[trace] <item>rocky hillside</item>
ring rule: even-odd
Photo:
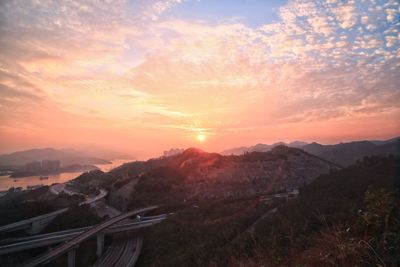
[[[97,176],[92,177],[90,181],[101,181],[110,191],[109,201],[120,208],[126,208],[131,205],[144,205],[158,203],[186,201],[199,201],[215,199],[233,199],[250,197],[263,194],[302,187],[311,182],[320,175],[339,168],[334,164],[305,152],[300,149],[283,146],[278,146],[268,152],[256,152],[248,153],[238,156],[225,156],[215,153],[209,153],[193,148],[188,149],[181,153],[170,157],[150,160],[146,162],[137,162],[126,164],[108,173],[98,172]]]
[[[285,202],[262,202],[256,199],[217,202],[207,201],[200,203],[195,207],[188,206],[144,234],[144,247],[137,266],[248,266],[252,267],[263,266],[400,266],[400,235],[399,160],[392,157],[383,158],[373,157],[346,168],[316,178],[312,183],[301,189],[298,197]]]
[[[277,146],[269,152],[254,152],[238,156],[222,156],[218,154],[211,154],[200,151],[194,149],[190,149],[181,154],[180,158],[177,158],[180,163],[178,167],[182,170],[186,177],[184,184],[190,198],[203,199],[235,198],[268,193],[274,191],[278,191],[302,187],[310,182],[322,173],[327,173],[332,169],[336,169],[335,165],[306,153],[299,149]]]

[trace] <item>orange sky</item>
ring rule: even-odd
[[[94,1],[45,2],[8,1],[0,7],[0,153],[36,147],[72,147],[78,144],[95,144],[127,152],[140,158],[159,155],[168,148],[197,146],[209,151],[219,151],[236,146],[298,140],[327,143],[363,139],[384,139],[400,135],[400,94],[399,5],[397,1],[303,1],[278,1],[275,6],[263,6],[270,17],[252,17],[250,10],[253,1],[237,1],[238,10],[216,11],[217,7],[208,0],[127,1],[122,0],[111,3]],[[197,139],[201,133],[205,140]]]

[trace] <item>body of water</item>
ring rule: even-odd
[[[21,187],[25,189],[29,186],[40,185],[51,185],[54,183],[64,183],[70,180],[74,179],[79,176],[83,172],[72,172],[68,173],[64,173],[49,175],[45,175],[50,178],[41,180],[39,176],[32,176],[17,178],[10,178],[9,175],[0,175],[0,191],[5,191],[12,187]],[[127,162],[131,162],[135,160],[120,159],[116,159],[118,160],[113,160],[111,164],[101,164],[95,165],[103,171],[106,172]]]
[[[102,170],[103,172],[107,172],[123,164],[128,162],[132,162],[136,160],[134,159],[115,159],[117,160],[113,160],[111,164],[98,164],[94,165],[96,166]]]

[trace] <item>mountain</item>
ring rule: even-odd
[[[396,155],[400,155],[400,137],[397,137],[387,140],[358,141],[329,145],[325,145],[314,142],[310,143],[295,141],[287,144],[282,142],[275,143],[271,145],[265,144],[259,144],[248,147],[239,147],[222,151],[221,155],[239,155],[250,152],[266,152],[279,145],[284,145],[295,148],[300,148],[309,153],[318,156],[327,160],[343,166],[348,166],[352,164],[366,156],[379,155],[386,155],[391,154]]]
[[[305,152],[297,148],[292,148],[280,145],[267,152],[252,152],[241,155],[224,156],[217,153],[210,153],[194,148],[190,148],[179,154],[168,157],[154,159],[143,162],[127,163],[107,173],[85,174],[77,179],[79,183],[92,183],[98,186],[106,186],[109,193],[109,199],[112,204],[122,209],[133,208],[140,205],[181,203],[185,201],[196,201],[245,198],[278,191],[299,188],[309,183],[319,175],[338,169],[338,166],[325,160]]]
[[[60,160],[63,166],[78,164],[86,165],[89,164],[105,164],[110,163],[109,161],[96,157],[89,156],[85,154],[77,152],[68,152],[51,148],[44,148],[42,149],[34,149],[23,151],[15,152],[10,154],[0,155],[0,165],[15,166],[20,166],[34,161],[49,160]]]
[[[181,209],[174,216],[154,226],[146,235],[139,266],[272,266],[399,266],[400,260],[400,214],[399,210],[400,200],[394,177],[400,178],[398,170],[399,159],[374,157],[334,172],[320,176],[301,190],[297,198],[280,202],[276,199],[263,202],[258,199],[248,199],[232,202],[227,201],[198,203],[195,208],[191,205]]]
[[[391,143],[396,141],[400,141],[400,137],[394,137],[396,138],[392,138],[387,140],[373,140],[369,142],[371,142],[377,145],[381,145]]]
[[[301,148],[309,143],[301,141],[300,141],[294,141],[286,145],[290,147]]]
[[[108,160],[123,159],[133,159],[134,157],[126,153],[124,153],[105,148],[94,145],[86,144],[82,144],[73,148],[69,148],[63,149],[61,150],[70,153],[77,153],[81,155],[84,154],[87,156],[92,157],[96,157]]]
[[[261,143],[254,146],[246,147],[245,146],[241,147],[234,148],[222,151],[221,154],[224,155],[238,155],[243,154],[247,152],[266,152],[277,146],[282,145],[288,146],[289,147],[300,148],[308,144],[308,143],[300,141],[295,141],[287,144],[283,142],[278,142],[271,145],[265,144],[261,144]]]
[[[163,152],[163,157],[167,157],[182,153],[183,151],[184,153],[184,149],[176,148],[172,148]]]
[[[390,154],[395,155],[400,155],[400,138],[393,138],[393,139],[382,141],[357,141],[353,142],[343,143],[332,145],[324,145],[316,143],[315,142],[304,146],[303,145],[302,149],[307,152],[343,166],[348,166],[352,164],[366,156],[381,155],[386,155]]]

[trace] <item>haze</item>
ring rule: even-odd
[[[158,155],[164,150],[174,147],[199,147],[209,151],[218,151],[240,145],[298,140],[330,143],[349,140],[389,138],[400,134],[399,114],[400,98],[399,2],[394,0],[384,1],[316,1],[202,0],[70,1],[0,1],[0,153],[35,147],[66,147],[84,143],[97,144],[143,157]]]

